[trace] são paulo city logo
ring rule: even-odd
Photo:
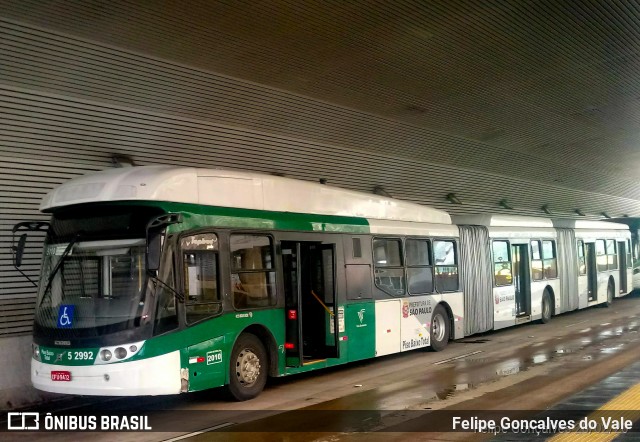
[[[407,301],[403,301],[402,312],[403,319],[404,318],[408,318],[409,314],[409,302]]]
[[[407,318],[410,316],[429,314],[432,312],[432,309],[430,300],[421,300],[419,301],[413,301],[411,302],[407,301],[403,301],[402,312],[403,318]]]

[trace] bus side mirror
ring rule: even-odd
[[[156,234],[151,234],[147,244],[146,257],[146,261],[147,271],[157,271],[160,266],[161,246],[161,242],[162,236],[159,231],[154,233]]]
[[[17,245],[12,246],[14,262],[13,264],[17,269],[21,266],[26,242],[28,234],[24,233],[20,235]]]
[[[182,222],[182,215],[175,213],[169,213],[167,214],[160,215],[150,220],[146,228],[146,268],[148,272],[158,271],[160,265],[160,261],[162,249],[164,233],[167,226]]]
[[[11,251],[13,257],[13,264],[17,271],[21,274],[36,287],[38,286],[32,279],[19,268],[21,266],[24,254],[26,241],[28,234],[24,232],[17,237],[18,231],[23,230],[22,231],[26,230],[32,232],[47,233],[51,223],[39,221],[29,221],[27,222],[22,222],[15,224],[12,230]],[[16,242],[16,236],[18,239]]]

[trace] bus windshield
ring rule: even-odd
[[[145,302],[145,239],[86,241],[81,240],[75,243],[55,243],[46,245],[36,308],[36,323],[45,328],[53,328],[82,329],[107,326],[123,323],[125,327],[141,315]]]

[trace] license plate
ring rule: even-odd
[[[51,374],[51,380],[54,381],[71,381],[71,372],[69,371],[52,371]]]

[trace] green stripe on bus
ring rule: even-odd
[[[208,206],[193,204],[166,202],[136,201],[126,201],[119,204],[154,206],[169,212],[183,213],[183,223],[169,227],[173,232],[204,227],[229,227],[259,229],[307,231],[326,232],[355,233],[370,233],[369,224],[366,218],[298,213]]]

